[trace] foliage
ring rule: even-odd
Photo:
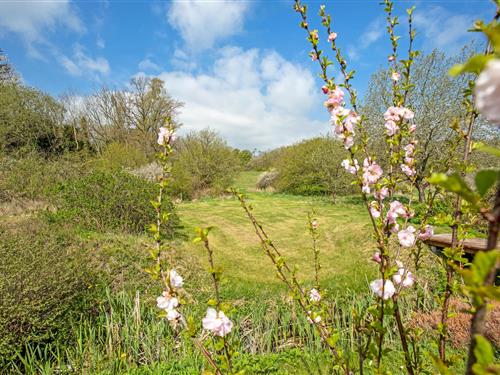
[[[0,251],[2,258],[0,265],[0,303],[2,307],[0,311],[0,366],[13,359],[17,352],[23,353],[25,344],[39,345],[53,341],[67,339],[70,328],[84,311],[87,299],[91,297],[97,276],[90,266],[89,253],[81,251],[72,238],[71,233],[54,226],[48,226],[36,220],[31,220],[19,225],[8,225],[0,223]]]
[[[285,148],[281,147],[282,148],[278,148],[268,151],[264,151],[257,155],[252,158],[248,165],[248,169],[252,170],[263,171],[268,170],[272,168],[276,168],[277,162],[282,158],[282,154]]]
[[[94,171],[81,178],[71,179],[59,185],[54,197],[54,203],[57,208],[57,212],[47,214],[51,220],[71,222],[89,230],[106,231],[118,230],[133,233],[140,233],[145,231],[146,225],[154,219],[154,214],[150,208],[150,200],[155,191],[155,185],[140,178],[131,175],[123,171]],[[170,202],[165,201],[165,210],[172,213],[172,222],[167,229],[168,237],[173,236],[178,222]]]
[[[137,168],[146,164],[147,164],[148,160],[142,150],[130,144],[125,143],[112,142],[105,147],[101,154],[96,160],[94,164],[99,169],[110,171],[111,170],[128,169]]]
[[[217,195],[223,193],[232,183],[241,166],[239,160],[235,155],[232,148],[228,146],[224,140],[216,133],[208,129],[197,132],[191,132],[177,140],[174,145],[175,151],[172,170],[173,180],[172,188],[175,195],[179,195],[183,198],[195,198],[204,195]]]
[[[353,192],[349,175],[345,171],[341,164],[343,157],[340,143],[329,137],[323,137],[303,141],[297,144],[287,147],[282,151],[280,159],[276,164],[276,168],[278,172],[278,178],[276,184],[276,188],[282,192],[301,195],[328,195],[334,198],[339,195],[347,195]]]
[[[0,84],[0,151],[12,153],[16,151],[37,152],[48,154],[57,154],[74,148],[71,133],[71,129],[65,126],[63,121],[64,109],[57,101],[50,96],[36,89],[16,84]]]

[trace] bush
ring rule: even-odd
[[[204,195],[217,195],[222,193],[232,184],[237,173],[240,169],[240,162],[238,157],[220,136],[216,133],[208,129],[198,132],[191,132],[177,141],[175,145],[176,151],[174,158],[172,171],[173,181],[173,193],[186,198],[195,198]]]
[[[256,187],[259,189],[264,190],[271,187],[275,187],[275,185],[279,176],[278,172],[275,170],[271,170],[260,174],[256,183]]]
[[[150,202],[158,193],[157,185],[122,171],[107,172],[101,171],[94,171],[88,175],[82,178],[70,180],[59,186],[55,201],[57,212],[47,215],[50,219],[58,221],[62,220],[74,223],[85,229],[101,231],[113,231],[117,230],[132,233],[142,233],[148,224],[156,221],[155,212]],[[174,212],[172,203],[166,200],[164,210],[171,213],[171,218],[169,226],[166,230],[169,236],[173,236],[178,223],[178,219]]]
[[[302,195],[331,195],[334,199],[338,195],[346,195],[353,192],[350,176],[341,165],[343,150],[339,142],[328,137],[323,137],[319,138],[313,138],[285,148],[276,164],[276,168],[279,174],[276,186],[278,190],[287,193]]]
[[[85,154],[73,153],[69,153],[57,158],[47,159],[37,154],[31,154],[19,159],[15,159],[7,156],[0,159],[0,201],[9,201],[15,199],[45,199],[50,196],[55,186],[63,182],[69,178],[76,178],[85,174],[85,167],[82,162],[86,156]]]
[[[87,253],[81,251],[79,247],[75,247],[70,234],[54,227],[45,225],[39,221],[31,220],[15,227],[9,227],[5,224],[0,225],[0,253],[2,258],[0,265],[0,368],[15,357],[17,351],[22,351],[25,344],[44,344],[59,338],[64,339],[68,333],[72,322],[84,311],[87,299],[91,297],[92,286],[96,284],[97,275],[93,273]]]

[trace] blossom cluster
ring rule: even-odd
[[[403,263],[396,261],[398,267],[398,271],[393,275],[392,280],[388,280],[380,279],[375,280],[370,283],[370,288],[374,294],[383,299],[387,300],[393,296],[397,291],[395,284],[401,288],[405,288],[413,286],[414,281],[414,277],[412,273],[404,267]]]
[[[405,149],[405,154],[404,163],[400,166],[403,173],[409,177],[413,177],[416,173],[415,166],[414,151],[415,153],[415,146],[417,142],[416,140],[412,140],[409,144],[405,146],[404,151]]]
[[[163,292],[161,296],[157,297],[157,306],[166,312],[167,321],[168,320],[172,322],[177,321],[182,315],[176,310],[179,305],[179,300],[175,295],[178,290],[182,288],[183,284],[183,278],[177,273],[175,269],[172,269],[169,274],[169,279],[170,289]]]
[[[233,327],[232,321],[225,315],[223,311],[218,311],[213,308],[208,308],[205,318],[202,319],[203,328],[209,331],[218,336],[223,337],[230,333]]]
[[[336,87],[332,90],[325,86],[323,86],[322,91],[329,96],[328,97],[324,104],[330,114],[330,122],[334,129],[334,136],[342,141],[346,149],[351,149],[354,144],[354,126],[360,121],[360,117],[354,111],[344,107],[344,92],[341,88]]]
[[[170,145],[175,141],[176,137],[175,131],[173,129],[165,127],[160,127],[159,129],[157,143],[162,146],[165,146]]]
[[[403,107],[398,107],[390,106],[384,114],[385,126],[387,135],[392,137],[400,131],[400,127],[401,123],[405,120],[412,120],[414,117],[414,113],[407,108]],[[412,133],[417,129],[413,123],[409,128],[409,132]]]

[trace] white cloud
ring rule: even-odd
[[[181,36],[190,48],[198,51],[211,48],[217,40],[223,39],[241,31],[245,14],[248,8],[248,2],[232,0],[207,1],[195,0],[184,0],[182,1],[174,1],[168,10],[168,20],[172,27],[179,31]]]
[[[98,37],[96,41],[96,46],[101,49],[105,48],[106,44],[105,45],[105,40],[103,38],[99,37]]]
[[[423,49],[430,50],[436,48],[450,54],[457,53],[460,49],[473,35],[467,31],[472,25],[474,21],[478,16],[477,14],[454,14],[448,10],[440,6],[430,6],[416,9],[414,17],[417,32],[417,36],[423,36]]]
[[[244,51],[238,48],[230,47],[219,52],[219,57],[208,74],[196,74],[184,71],[163,72],[158,76],[165,81],[167,91],[175,98],[186,103],[179,120],[183,123],[182,132],[201,129],[209,127],[217,131],[228,140],[231,145],[250,149],[257,148],[262,150],[288,144],[304,138],[310,137],[326,132],[329,128],[327,121],[323,122],[311,120],[311,111],[321,109],[322,98],[312,74],[309,70],[285,60],[275,52],[264,52],[254,49]]]
[[[359,60],[362,51],[366,49],[379,40],[383,36],[385,31],[384,20],[379,17],[370,22],[363,33],[358,39],[356,45],[352,45],[348,47],[348,57],[352,60]]]
[[[139,70],[144,71],[157,71],[161,70],[158,64],[155,63],[148,58],[146,58],[139,62],[138,66]]]
[[[21,36],[29,45],[33,42],[43,41],[45,35],[47,31],[54,31],[57,26],[62,26],[77,32],[83,32],[85,29],[77,15],[69,0],[64,0],[60,1],[0,1],[0,33],[12,33]]]
[[[72,58],[70,58],[62,54],[59,54],[59,63],[72,75],[78,76],[83,75],[90,75],[96,77],[100,75],[106,75],[109,73],[110,69],[107,59],[100,57],[93,58],[87,55],[84,49],[81,45],[77,44],[74,48],[74,52]]]

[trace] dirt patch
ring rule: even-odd
[[[448,324],[449,340],[454,347],[459,348],[469,345],[470,325],[472,315],[466,312],[471,306],[457,299],[453,299],[450,303],[450,311],[453,315],[448,320]],[[500,348],[500,302],[494,302],[491,309],[488,312],[486,323],[485,335],[496,348]],[[419,313],[414,316],[411,323],[412,326],[421,328],[427,331],[432,329],[436,329],[440,319],[441,313],[438,309],[428,314]]]

